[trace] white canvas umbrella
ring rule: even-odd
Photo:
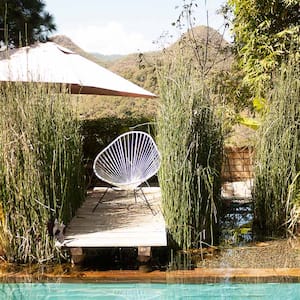
[[[40,43],[32,46],[20,48],[3,54],[4,59],[0,60],[0,81],[25,82],[38,82],[64,84],[70,88],[71,93],[106,95],[118,96],[139,97],[152,98],[156,96],[150,92],[138,86],[118,75],[79,55],[70,50],[52,42]]]

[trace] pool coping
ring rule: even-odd
[[[143,272],[136,270],[86,271],[76,271],[69,274],[53,274],[48,273],[34,274],[26,274],[21,272],[17,273],[0,273],[0,282],[34,282],[38,281],[47,282],[87,282],[110,283],[196,283],[234,282],[251,282],[255,283],[262,282],[300,282],[300,268],[271,268],[267,269],[223,268],[197,268],[193,270],[161,271],[157,270],[149,272]]]

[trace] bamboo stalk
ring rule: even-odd
[[[300,219],[299,209],[300,205],[299,197],[300,193],[300,181],[298,177],[300,170],[300,104],[299,106],[300,92],[299,65],[291,62],[287,65],[282,65],[281,70],[275,77],[273,84],[273,88],[270,93],[269,111],[258,133],[259,137],[258,141],[256,157],[255,178],[254,194],[255,204],[255,215],[257,230],[267,235],[284,235],[294,234]]]
[[[32,83],[27,85],[8,83],[0,86],[0,112],[2,117],[0,124],[0,199],[5,220],[1,224],[1,232],[2,244],[8,260],[22,262],[43,262],[58,258],[59,254],[54,247],[54,241],[48,231],[47,224],[56,218],[64,223],[68,222],[83,199],[83,180],[81,140],[79,122],[74,118],[70,104],[70,95],[66,92],[59,93],[55,87]]]
[[[162,155],[162,162],[159,174],[159,180],[162,192],[162,200],[164,216],[172,239],[178,247],[185,249],[193,247],[201,247],[203,242],[212,244],[216,242],[215,237],[218,221],[218,210],[220,206],[220,176],[222,156],[222,148],[223,140],[220,120],[217,120],[214,108],[209,97],[209,91],[204,83],[190,65],[186,65],[182,58],[185,56],[174,56],[168,67],[159,73],[160,97],[160,109],[157,120],[157,137],[158,145]]]

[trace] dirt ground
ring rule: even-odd
[[[300,268],[300,237],[293,239],[282,239],[255,243],[242,247],[225,248],[213,251],[211,254],[206,254],[204,260],[198,259],[197,262],[197,267],[212,268]]]

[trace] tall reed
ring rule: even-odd
[[[7,83],[0,86],[0,197],[2,213],[0,234],[3,249],[8,260],[20,262],[36,262],[40,263],[51,260],[59,256],[51,236],[51,224],[56,219],[67,224],[84,197],[81,140],[79,124],[74,117],[70,105],[70,97],[68,93],[53,86],[37,84]]]
[[[269,110],[265,120],[258,133],[259,134],[256,158],[254,196],[255,204],[255,217],[258,230],[268,235],[277,235],[293,233],[300,220],[300,180],[299,176],[300,168],[300,93],[299,64],[290,62],[289,64],[281,66],[281,72],[277,74],[273,82],[273,88],[270,94]]]
[[[205,85],[204,80],[198,78],[191,64],[187,64],[183,56],[172,56],[169,66],[160,71],[159,77],[160,95],[160,108],[157,120],[157,141],[162,157],[162,162],[159,174],[159,180],[162,193],[162,202],[164,215],[170,235],[176,246],[185,249],[193,247],[200,247],[205,243],[214,245],[218,221],[218,209],[220,205],[220,177],[223,141],[220,121],[216,117],[213,105],[211,103],[208,89]]]

